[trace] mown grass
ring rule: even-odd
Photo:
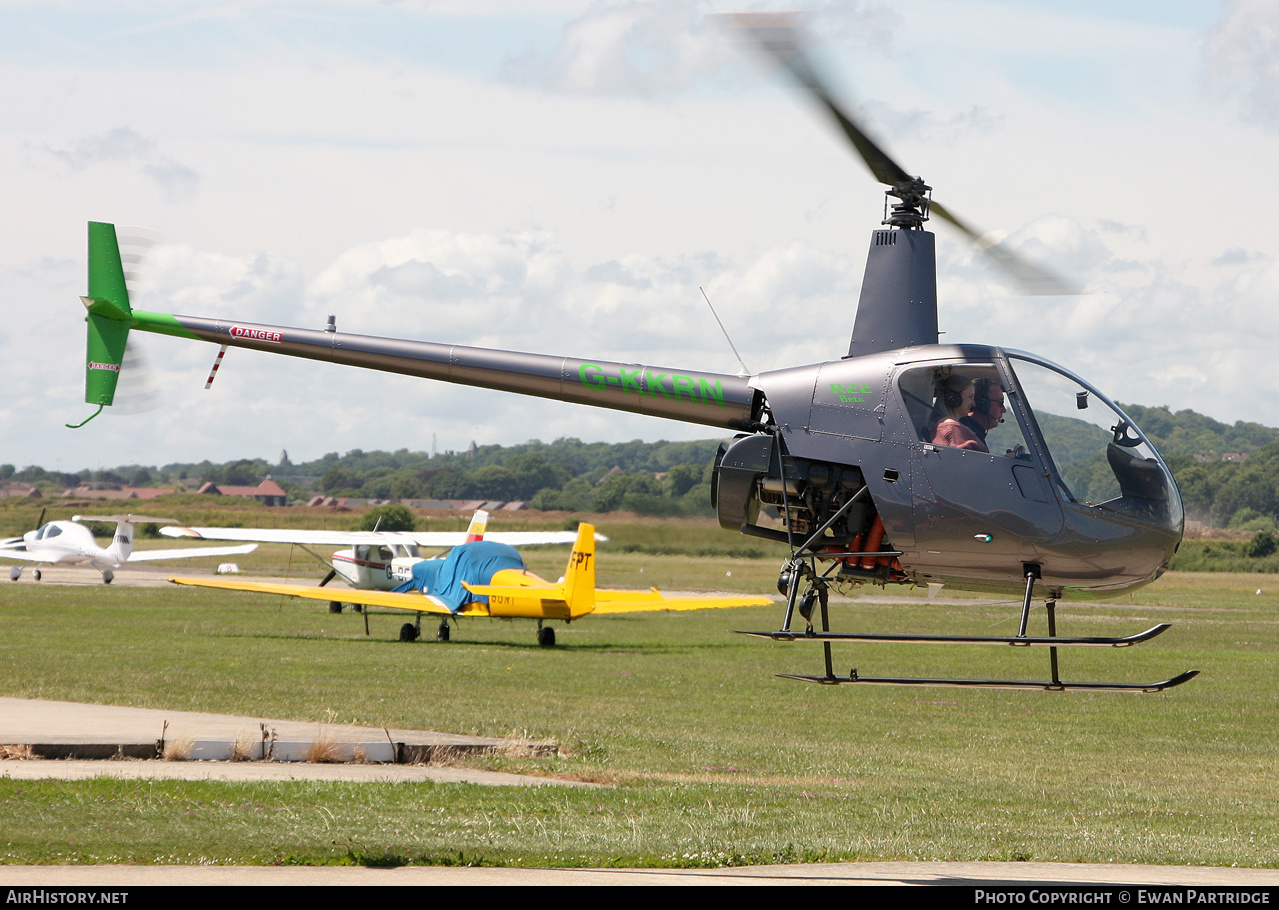
[[[775,672],[819,672],[818,646],[771,643],[728,634],[732,628],[774,628],[781,608],[592,618],[557,629],[559,648],[537,648],[531,623],[461,623],[450,644],[394,642],[401,616],[374,614],[367,639],[361,616],[327,614],[319,604],[202,590],[14,585],[0,587],[0,692],[8,695],[503,735],[514,733],[561,744],[554,759],[484,759],[486,767],[599,781],[610,786],[581,790],[335,783],[0,782],[0,862],[483,863],[542,865],[709,865],[796,860],[999,859],[1279,866],[1279,802],[1276,798],[1276,596],[1257,575],[1171,575],[1128,598],[1059,607],[1059,629],[1068,634],[1122,634],[1167,620],[1175,627],[1158,641],[1133,650],[1063,652],[1063,675],[1070,679],[1152,681],[1194,667],[1204,674],[1185,687],[1157,696],[811,686],[775,678]],[[993,633],[1015,631],[1018,604],[946,597],[855,601],[831,606],[837,629]],[[1047,654],[988,648],[837,647],[836,668],[876,674],[1044,678]],[[777,561],[704,559],[601,552],[600,584],[770,591]],[[535,570],[553,580],[564,567],[560,552],[527,551]]]

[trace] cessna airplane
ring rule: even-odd
[[[424,561],[419,547],[451,547],[484,539],[514,546],[572,544],[578,535],[571,531],[525,532],[496,532],[486,537],[488,512],[477,509],[466,532],[400,532],[273,529],[253,529],[222,527],[167,527],[160,530],[164,536],[203,539],[286,543],[300,546],[331,569],[319,587],[339,576],[353,589],[390,591],[410,578],[414,564]],[[329,561],[310,548],[311,546],[349,546],[336,552]],[[331,612],[340,612],[343,601],[330,599]],[[596,534],[597,541],[608,539]]]
[[[88,562],[102,574],[104,583],[110,584],[114,577],[113,570],[125,564],[146,561],[245,554],[256,550],[256,544],[236,546],[133,551],[134,523],[175,524],[175,520],[131,515],[97,516],[75,515],[71,521],[53,521],[44,523],[36,530],[28,532],[21,537],[0,542],[0,558],[18,560],[34,563],[33,576],[38,581],[43,577],[39,565],[68,565]],[[81,521],[116,522],[116,527],[111,545],[105,549],[97,545],[91,532]],[[19,581],[23,566],[13,566],[10,570],[11,581]]]
[[[542,623],[551,620],[571,621],[593,614],[705,609],[770,605],[772,598],[746,595],[665,597],[655,589],[648,591],[603,590],[595,588],[595,527],[582,523],[562,579],[553,584],[529,572],[514,547],[491,540],[478,540],[455,546],[446,556],[416,561],[407,580],[392,591],[354,591],[346,598],[355,603],[414,612],[417,620],[400,627],[400,641],[414,641],[420,636],[423,613],[442,615],[436,640],[449,641],[449,617],[529,618],[538,620],[538,644],[549,647],[555,644],[554,629]],[[329,601],[333,594],[325,588],[224,579],[172,577],[168,580],[176,584],[294,596]]]

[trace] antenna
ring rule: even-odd
[[[740,377],[746,377],[751,375],[739,354],[728,333],[703,288],[699,285],[699,290],[702,294],[704,298],[723,334],[738,361],[739,367],[739,371],[736,375]]]

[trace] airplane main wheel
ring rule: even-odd
[[[42,572],[38,569],[33,569],[33,577],[35,581],[40,581],[42,577]]]
[[[537,637],[539,645],[545,647],[553,647],[555,644],[555,633],[553,628],[548,627],[538,629]]]
[[[411,623],[404,623],[401,627],[399,635],[400,642],[411,642],[416,640],[419,635],[417,628]]]
[[[450,628],[447,621],[442,621],[438,627],[436,637],[438,642],[448,642],[450,639]]]
[[[103,571],[103,580],[104,584],[111,584],[115,575],[110,571]]]
[[[352,604],[352,610],[357,613],[363,612],[363,606],[360,604]]]
[[[339,601],[331,601],[329,604],[329,612],[335,614],[341,613],[343,609],[343,604]]]
[[[14,566],[10,568],[10,578],[12,582],[16,582],[20,579],[22,568],[19,566]]]

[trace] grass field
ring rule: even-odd
[[[775,678],[775,672],[819,672],[818,646],[764,642],[730,634],[730,628],[776,628],[779,608],[590,618],[558,630],[559,648],[538,648],[531,623],[462,622],[449,643],[393,641],[402,616],[374,615],[366,638],[361,616],[327,614],[322,604],[193,589],[5,585],[0,588],[0,695],[531,737],[560,743],[560,757],[540,759],[485,758],[487,767],[600,781],[611,786],[579,790],[388,784],[0,781],[0,862],[463,863],[692,866],[804,860],[1001,859],[1261,866],[1279,866],[1279,792],[1276,732],[1276,593],[1261,575],[1173,574],[1121,601],[1062,605],[1057,618],[1062,634],[1126,634],[1166,620],[1175,627],[1155,642],[1132,650],[1064,653],[1061,672],[1069,679],[1154,681],[1194,667],[1204,673],[1185,687],[1155,696],[813,686]],[[771,591],[779,560],[639,554],[616,532],[599,559],[601,585],[656,585],[664,589]],[[1018,605],[948,596],[858,600],[832,605],[836,629],[991,634],[1015,632]],[[836,669],[873,674],[1044,678],[1047,654],[991,648],[847,646],[836,648]],[[288,548],[265,548],[242,562],[255,571],[284,571]],[[552,579],[562,572],[566,550],[526,553],[534,570]]]

